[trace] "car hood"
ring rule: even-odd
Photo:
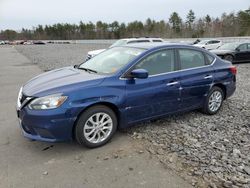
[[[86,87],[96,85],[102,82],[105,77],[104,75],[100,75],[89,73],[83,70],[72,68],[74,67],[66,67],[64,68],[58,69],[41,74],[27,82],[23,87],[23,93],[27,96],[34,96],[41,97],[45,92],[47,96],[48,95],[63,92],[67,86],[81,84],[81,87]]]
[[[209,51],[217,55],[221,55],[234,52],[233,50],[229,50],[215,49],[217,50],[213,50]]]

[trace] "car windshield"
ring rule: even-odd
[[[79,66],[78,68],[101,74],[112,74],[116,72],[131,61],[132,60],[142,53],[145,49],[134,48],[128,47],[116,47],[107,50],[100,54],[87,61]]]
[[[111,49],[113,47],[125,45],[127,42],[126,40],[122,39],[115,42],[115,43],[110,46]]]
[[[239,43],[229,43],[225,44],[219,47],[219,49],[224,50],[235,50],[239,45]]]

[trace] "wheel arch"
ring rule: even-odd
[[[118,108],[115,104],[108,102],[102,101],[104,102],[97,102],[90,105],[85,108],[78,114],[73,126],[72,131],[72,139],[75,139],[75,129],[77,122],[79,118],[85,111],[94,106],[101,105],[105,106],[111,109],[116,115],[118,124],[118,129],[120,125],[120,112]]]
[[[231,53],[227,53],[223,55],[223,59],[224,58],[227,56],[232,56],[234,61],[235,55],[236,54]]]
[[[224,94],[224,101],[227,97],[227,90],[226,86],[221,83],[217,83],[212,86],[214,87],[219,87],[221,90],[222,88],[222,90]]]

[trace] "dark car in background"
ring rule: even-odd
[[[250,63],[250,43],[235,42],[233,43],[227,43],[223,45],[217,49],[215,50],[210,51],[223,59],[227,60],[234,63],[235,62],[245,62],[249,61]]]
[[[33,140],[52,142],[76,139],[79,143],[92,148],[100,146],[108,142],[118,128],[126,128],[136,123],[161,117],[167,115],[196,109],[200,109],[205,113],[211,115],[216,114],[220,109],[224,100],[231,96],[236,88],[236,68],[230,62],[222,60],[215,55],[203,49],[186,45],[157,43],[138,43],[109,49],[78,66],[63,68],[44,73],[27,82],[20,90],[17,102],[17,113],[24,136]]]

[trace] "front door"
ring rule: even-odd
[[[174,50],[161,50],[153,53],[149,55],[145,58],[140,61],[134,66],[132,70],[137,69],[146,69],[149,73],[149,77],[146,79],[128,79],[126,82],[126,112],[128,123],[137,122],[135,121],[144,120],[150,118],[155,117],[177,111],[179,109],[180,101],[180,84],[178,74],[177,72],[172,72],[176,70],[175,59],[175,54]]]
[[[240,45],[237,49],[240,50],[236,53],[235,58],[236,61],[245,61],[250,60],[250,48],[248,49],[248,44],[244,44]],[[249,46],[250,47],[250,44]]]

